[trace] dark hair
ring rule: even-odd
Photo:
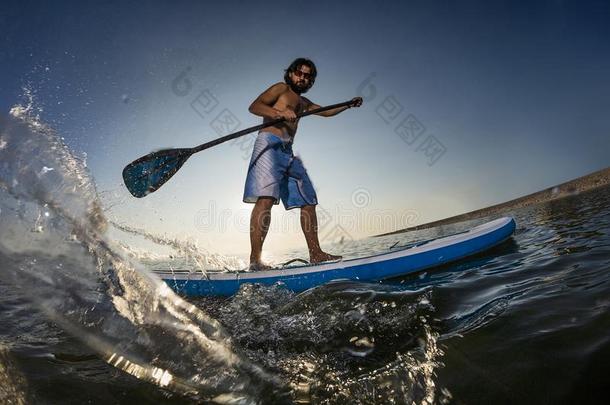
[[[317,69],[313,61],[309,59],[305,58],[296,58],[285,71],[284,80],[287,84],[290,84],[290,80],[289,75],[300,67],[305,65],[311,69],[311,80],[310,78],[308,89],[312,87],[315,81],[317,74]]]

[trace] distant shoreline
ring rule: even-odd
[[[521,197],[502,203],[443,219],[391,232],[375,235],[375,237],[390,235],[411,231],[426,229],[438,226],[446,225],[458,222],[480,218],[540,203],[559,199],[590,190],[610,185],[610,167],[606,168],[552,187]]]

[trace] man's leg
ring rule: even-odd
[[[271,197],[259,197],[255,204],[251,215],[250,228],[250,240],[251,244],[250,267],[253,269],[262,269],[270,267],[265,265],[261,262],[261,255],[263,243],[269,228],[271,217],[271,209],[274,205],[275,199]]]
[[[340,256],[331,255],[322,251],[319,244],[317,218],[315,205],[308,205],[301,207],[301,216],[300,214],[301,225],[308,247],[311,263],[316,263],[326,261],[342,259]]]

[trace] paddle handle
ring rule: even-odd
[[[206,149],[220,144],[258,130],[284,122],[286,118],[280,118],[268,122],[244,129],[235,133],[227,135],[209,142],[202,144],[191,149],[192,153],[196,153]],[[346,106],[350,106],[354,103],[352,100],[335,104],[311,110],[298,114],[296,118],[301,118],[310,115]]]

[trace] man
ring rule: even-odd
[[[245,186],[243,201],[249,203],[255,203],[251,216],[250,227],[250,237],[251,245],[250,270],[261,270],[270,268],[261,261],[262,246],[270,225],[271,207],[281,199],[286,209],[301,208],[300,217],[301,226],[308,246],[311,263],[316,263],[341,259],[341,257],[326,253],[320,248],[315,207],[318,202],[314,188],[300,159],[293,155],[292,147],[298,124],[297,114],[321,107],[301,95],[313,86],[317,73],[317,69],[312,61],[304,58],[298,58],[285,71],[284,82],[276,83],[263,92],[249,107],[250,113],[263,117],[264,123],[284,117],[286,121],[263,129],[259,133],[254,146]],[[342,107],[316,114],[325,117],[333,116],[351,107]],[[362,99],[356,96],[350,106],[360,107]]]

